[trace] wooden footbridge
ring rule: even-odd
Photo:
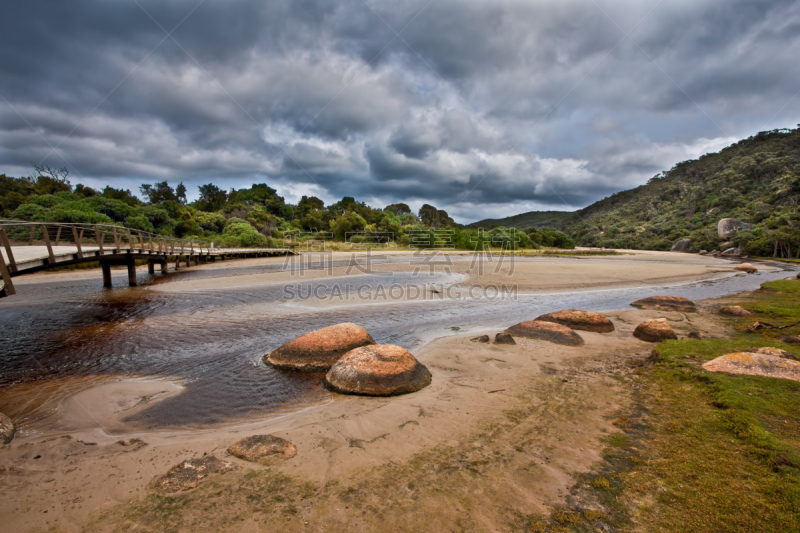
[[[232,249],[214,248],[212,243],[205,242],[197,238],[178,239],[120,226],[97,224],[48,223],[5,220],[0,220],[0,253],[3,259],[0,263],[0,296],[10,296],[16,293],[12,281],[15,277],[40,271],[77,264],[97,262],[101,265],[104,287],[111,288],[111,265],[127,266],[129,286],[136,286],[136,260],[147,260],[149,274],[155,273],[155,265],[159,263],[161,272],[167,273],[169,261],[174,262],[176,271],[182,263],[187,267],[196,264],[231,259],[293,254],[291,248],[246,248]]]

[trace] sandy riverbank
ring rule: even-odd
[[[691,315],[635,310],[608,313],[618,330],[607,334],[580,333],[587,343],[577,349],[522,338],[516,346],[476,344],[467,336],[440,338],[415,354],[433,372],[433,385],[417,393],[393,398],[370,398],[333,395],[330,403],[269,420],[200,431],[129,431],[123,419],[130,411],[180,391],[177,384],[130,379],[98,384],[64,400],[55,411],[69,430],[47,437],[20,438],[0,451],[0,516],[7,531],[80,531],[91,520],[91,530],[118,530],[144,519],[155,520],[150,499],[138,507],[128,504],[152,493],[149,483],[181,460],[212,454],[238,464],[240,471],[211,477],[206,487],[233,483],[219,495],[201,487],[179,498],[187,498],[183,529],[204,528],[296,531],[304,526],[314,530],[431,530],[461,523],[466,530],[503,530],[514,520],[507,513],[536,513],[562,501],[577,475],[590,469],[601,457],[602,439],[617,430],[612,421],[616,412],[630,401],[618,379],[633,365],[647,357],[653,345],[632,338],[632,330],[643,318],[668,317],[680,336],[695,326],[723,335],[724,328],[706,311]],[[270,433],[289,439],[299,448],[296,458],[272,464],[269,469],[226,456],[226,447],[246,435]],[[287,475],[272,489],[285,492],[286,498],[269,510],[256,511],[248,498],[229,498],[251,478],[271,472]],[[300,485],[314,488],[305,497],[291,496]],[[164,530],[166,523],[147,523],[148,530]]]

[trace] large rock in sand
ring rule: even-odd
[[[734,267],[734,271],[740,271],[748,273],[757,273],[758,269],[754,266],[748,263],[744,263]]]
[[[691,247],[691,239],[686,238],[678,240],[672,247],[670,251],[675,252],[688,252]]]
[[[11,442],[15,436],[16,430],[15,426],[12,420],[6,415],[0,412],[0,444],[7,444]]]
[[[431,384],[431,375],[428,369],[404,348],[394,345],[373,345],[357,348],[348,352],[337,361],[326,374],[324,382],[327,387],[339,393],[375,396],[386,396],[403,394],[417,391]]]
[[[558,323],[540,320],[533,320],[519,323],[507,329],[505,332],[517,337],[522,337],[543,340],[559,344],[570,346],[580,346],[584,344],[584,340],[574,331],[568,327]]]
[[[667,296],[654,296],[635,301],[630,304],[631,306],[643,309],[651,309],[666,310],[684,312],[696,312],[696,306],[694,302],[683,297]]]
[[[752,313],[740,306],[724,306],[719,309],[719,314],[727,316],[744,317],[752,315]]]
[[[170,469],[167,474],[156,481],[156,487],[164,492],[171,493],[179,492],[191,489],[197,486],[202,479],[213,473],[223,473],[238,469],[233,463],[221,461],[213,455],[208,455],[201,458],[190,459],[179,464]]]
[[[642,340],[648,342],[658,342],[671,339],[677,339],[677,336],[672,329],[667,319],[662,318],[658,319],[648,320],[639,324],[635,329],[633,335]]]
[[[271,456],[277,456],[284,459],[288,459],[294,457],[297,453],[297,448],[290,442],[282,438],[271,435],[252,435],[239,440],[228,448],[228,452],[234,456],[249,461],[255,462]]]
[[[690,339],[701,340],[706,340],[715,339],[715,337],[711,335],[704,331],[691,331],[686,337]]]
[[[512,335],[504,332],[496,333],[495,340],[495,344],[502,344],[515,345],[516,343]]]
[[[575,330],[579,330],[603,333],[614,331],[614,324],[606,317],[597,313],[572,309],[568,309],[539,316],[534,320],[541,321],[554,322],[568,327]]]
[[[761,376],[779,378],[800,381],[800,362],[774,355],[746,352],[737,352],[724,355],[703,364],[703,368],[708,371]]]
[[[376,344],[365,329],[353,323],[343,323],[324,328],[302,335],[268,354],[265,358],[265,362],[279,368],[306,371],[326,371],[347,352],[359,347]]]
[[[740,231],[747,231],[754,230],[755,226],[751,224],[743,222],[739,220],[731,218],[722,218],[718,223],[718,234],[720,238],[727,240],[731,238],[736,233]]]

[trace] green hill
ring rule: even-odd
[[[669,171],[656,176],[645,185],[617,193],[576,212],[558,223],[555,228],[567,232],[579,245],[621,248],[667,250],[679,239],[691,238],[691,251],[719,249],[723,244],[717,233],[717,224],[721,218],[731,217],[755,225],[756,230],[737,233],[732,240],[750,255],[791,257],[800,249],[800,214],[796,213],[800,198],[800,128],[763,132],[734,144],[716,153],[707,154],[698,159],[679,163]]]
[[[499,226],[506,227],[513,227],[522,229],[535,228],[552,227],[571,215],[573,212],[551,211],[533,211],[499,219],[486,219],[469,224],[465,227],[474,228],[490,228]]]

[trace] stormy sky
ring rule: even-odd
[[[795,1],[701,0],[640,1],[370,0],[315,1],[193,0],[71,0],[6,2],[0,22],[0,173],[15,176],[30,175],[32,162],[69,168],[72,183],[129,188],[158,181],[184,182],[194,198],[199,184],[212,182],[226,189],[266,182],[292,203],[306,193],[332,203],[347,194],[378,208],[401,200],[416,208],[426,201],[446,210],[460,223],[542,209],[573,210],[617,191],[641,184],[662,170],[766,129],[795,127],[800,120],[800,3]]]

